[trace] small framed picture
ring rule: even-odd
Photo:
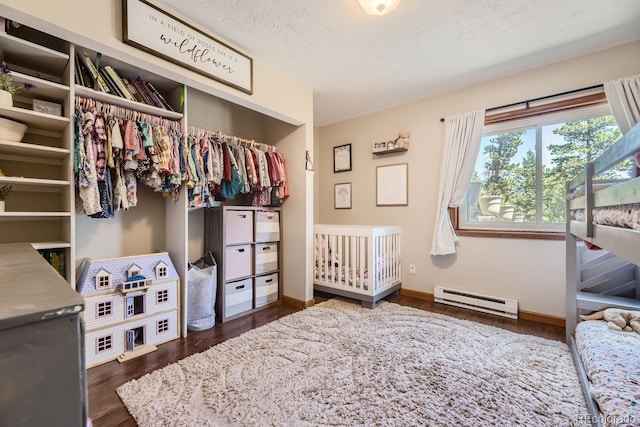
[[[351,209],[351,204],[352,200],[351,195],[351,183],[339,183],[334,185],[334,209]]]
[[[344,144],[333,148],[334,159],[334,173],[341,172],[351,171],[352,169],[351,144]]]

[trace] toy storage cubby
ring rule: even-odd
[[[266,207],[223,206],[205,209],[205,249],[212,252],[218,263],[218,279],[216,313],[220,321],[224,322],[248,314],[279,299],[280,291],[279,280],[281,259],[280,254],[280,210]]]

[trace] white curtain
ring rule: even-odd
[[[448,213],[448,207],[458,207],[464,198],[473,172],[481,141],[485,115],[485,110],[460,114],[445,118],[444,127],[444,147],[441,165],[441,173],[437,213],[431,251],[431,255],[444,255],[456,253],[455,244],[457,237]]]
[[[613,113],[615,119],[622,133],[626,134],[636,123],[640,122],[640,74],[634,76],[624,77],[616,80],[608,81],[603,84],[606,96]]]

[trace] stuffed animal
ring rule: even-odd
[[[409,140],[410,132],[401,130],[398,137],[396,138],[394,142],[395,142],[394,147],[397,148],[403,148],[408,149],[409,145]]]
[[[640,334],[640,311],[634,311],[615,308],[609,308],[604,310],[593,313],[590,315],[581,315],[580,317],[584,320],[600,320],[604,319],[607,323],[608,328],[612,330],[629,332],[634,331]]]

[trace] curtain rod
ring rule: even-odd
[[[527,108],[529,107],[529,103],[543,100],[557,97],[590,90],[596,89],[603,88],[603,84],[599,84],[593,86],[567,91],[561,93],[540,97],[518,102],[508,104],[490,108],[485,110],[487,112],[493,111],[515,106],[522,104],[526,104]],[[439,122],[443,122],[446,120],[442,117]]]

